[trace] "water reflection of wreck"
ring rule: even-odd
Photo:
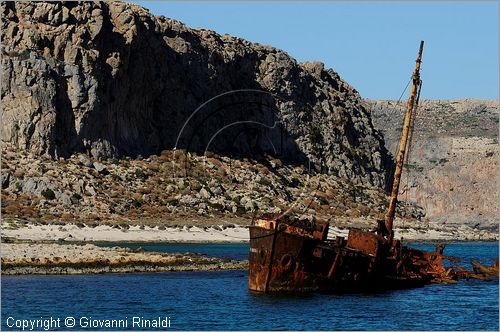
[[[474,271],[465,270],[457,264],[458,258],[443,256],[443,245],[437,245],[434,252],[424,251],[403,246],[399,240],[394,239],[393,224],[403,163],[407,146],[409,133],[412,128],[421,85],[419,73],[424,42],[421,42],[413,77],[413,82],[407,106],[402,136],[397,157],[392,191],[388,209],[384,220],[379,220],[376,229],[372,232],[350,229],[347,239],[338,236],[334,241],[326,239],[330,223],[322,221],[311,222],[292,218],[286,215],[275,216],[269,215],[254,218],[250,227],[249,275],[248,284],[251,291],[263,292],[330,291],[373,291],[383,289],[416,287],[431,283],[449,283],[461,278],[472,278],[487,279],[491,276],[498,276],[498,260],[492,267],[486,267],[477,262],[473,262]],[[449,261],[448,268],[443,264],[445,260]]]

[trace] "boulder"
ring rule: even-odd
[[[100,174],[109,174],[109,172],[105,165],[101,163],[97,162],[95,162],[94,161],[93,166]]]

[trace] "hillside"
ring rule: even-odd
[[[383,188],[387,181],[387,170],[391,162],[380,135],[375,129],[358,93],[334,71],[317,62],[300,63],[281,50],[210,31],[191,29],[176,20],[150,14],[145,8],[121,2],[66,2],[62,3],[2,2],[2,38],[3,42],[2,83],[2,140],[12,144],[15,148],[54,158],[67,158],[76,153],[83,153],[98,159],[146,156],[177,148],[202,154],[206,150],[233,157],[248,156],[255,158],[270,154],[295,164],[313,164],[315,169],[342,177],[355,183]]]
[[[317,62],[299,63],[281,50],[206,30],[191,29],[176,20],[152,15],[143,7],[119,2],[14,3],[2,2],[2,13],[2,214],[7,228],[13,230],[26,224],[89,227],[105,224],[125,231],[132,226],[157,228],[210,227],[246,225],[254,213],[282,213],[290,209],[299,218],[328,220],[336,227],[372,228],[376,219],[383,217],[388,201],[385,191],[394,165],[389,151],[394,151],[400,135],[403,110],[392,101],[366,101],[334,71]],[[401,196],[410,203],[398,206],[397,226],[405,232],[408,228],[448,230],[449,238],[457,238],[457,224],[468,228],[461,238],[493,239],[497,234],[476,233],[473,229],[498,230],[498,101],[463,100],[459,101],[424,101],[420,110],[411,157],[409,181]]]
[[[427,219],[450,225],[469,225],[473,227],[482,227],[497,230],[499,217],[498,210],[498,165],[499,158],[498,143],[499,101],[465,99],[463,100],[424,100],[419,107],[409,163],[407,170],[408,177],[403,177],[401,192],[401,197],[422,207],[425,211]],[[395,153],[400,138],[405,104],[404,102],[397,105],[395,101],[378,101],[368,100],[376,128],[383,132],[388,150]]]

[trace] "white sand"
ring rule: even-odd
[[[35,240],[49,240],[80,241],[126,242],[182,242],[186,243],[193,242],[247,242],[249,239],[248,229],[241,226],[235,226],[235,228],[227,228],[223,230],[217,230],[213,228],[204,229],[194,226],[190,228],[186,227],[180,228],[167,228],[161,231],[156,227],[145,227],[141,230],[139,226],[132,226],[126,230],[118,229],[105,225],[98,226],[93,228],[89,227],[80,228],[75,225],[71,224],[66,226],[50,225],[30,225],[15,229],[10,229],[3,224],[1,233],[2,237],[10,237],[18,239]]]
[[[210,227],[205,230],[199,227],[167,228],[161,231],[156,227],[145,227],[141,230],[139,226],[132,226],[127,230],[118,229],[105,225],[98,226],[93,228],[89,227],[80,228],[72,224],[63,226],[55,225],[28,225],[20,227],[12,227],[7,223],[2,223],[1,236],[27,240],[54,240],[75,241],[118,242],[163,242],[182,243],[229,242],[236,243],[249,241],[249,232],[247,227],[241,226],[219,230]],[[414,241],[419,240],[431,241],[436,240],[498,240],[498,234],[485,231],[475,230],[464,226],[457,228],[445,228],[438,230],[434,228],[423,229],[415,229],[411,228],[405,229],[395,228],[395,238]],[[336,236],[347,237],[348,230],[330,226],[328,239],[332,239]]]

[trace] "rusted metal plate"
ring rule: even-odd
[[[264,228],[264,229],[273,230],[276,226],[280,232],[284,232],[302,237],[307,237],[316,239],[321,240],[326,240],[328,234],[329,224],[328,222],[320,222],[310,223],[309,227],[306,228],[298,221],[277,220],[271,219],[256,219],[253,224],[254,226]]]
[[[379,251],[380,246],[384,239],[375,234],[370,232],[366,232],[358,230],[350,230],[348,235],[347,244],[348,248],[354,249],[371,256],[376,257]]]
[[[258,292],[265,292],[266,290],[267,279],[269,271],[269,267],[271,251],[271,246],[272,244],[269,238],[273,235],[274,231],[266,229],[261,227],[251,226],[250,231],[251,243],[249,255],[249,266],[248,285],[250,290]]]
[[[273,220],[259,219],[255,219],[253,223],[253,226],[269,230],[274,230],[274,227],[276,222]]]

